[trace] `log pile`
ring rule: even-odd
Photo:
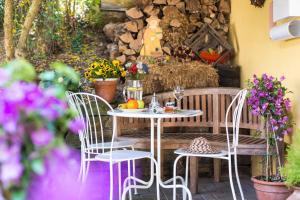
[[[222,39],[227,40],[229,28],[230,0],[136,0],[136,6],[127,10],[126,15],[127,17],[126,22],[117,24],[107,24],[104,28],[104,32],[111,41],[112,42],[108,47],[111,54],[111,58],[117,58],[123,62],[130,60],[136,60],[142,47],[143,31],[147,24],[146,19],[153,15],[158,16],[161,20],[160,25],[163,30],[163,38],[161,42],[163,50],[166,55],[173,55],[173,50],[185,45],[185,40],[190,37],[202,28],[206,24],[208,24],[215,29]]]

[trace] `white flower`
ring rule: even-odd
[[[137,64],[137,68],[140,70],[143,70],[143,63],[142,62],[138,62]]]
[[[129,62],[125,64],[125,68],[127,69],[131,67],[132,63],[130,62]]]

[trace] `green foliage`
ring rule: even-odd
[[[0,26],[4,25],[3,24],[4,16],[4,0],[0,0]]]
[[[63,48],[64,44],[64,36],[66,31],[64,27],[64,13],[60,8],[59,1],[45,1],[42,5],[41,12],[39,12],[38,20],[37,20],[35,28],[35,33],[32,39],[36,44],[31,46],[35,49],[40,47],[44,45],[46,48],[41,51],[47,54],[51,54],[60,52]],[[42,43],[43,45],[39,44]]]
[[[17,35],[15,36],[19,36],[20,32],[21,32],[22,26],[23,24],[28,11],[31,4],[31,1],[29,0],[21,0],[17,1],[14,1],[14,28],[15,26],[14,33]]]
[[[72,40],[71,43],[72,52],[77,53],[81,52],[83,41],[83,34],[82,30],[78,30],[75,34],[75,35]]]
[[[300,130],[298,130],[294,135],[293,140],[293,144],[289,147],[287,157],[287,161],[286,159],[287,164],[284,166],[282,170],[283,174],[284,175],[286,180],[286,184],[290,186],[300,186]]]
[[[92,28],[97,29],[102,27],[103,25],[103,13],[102,13],[100,8],[101,0],[87,0],[86,3],[87,8],[86,11],[85,15],[85,19]]]
[[[34,58],[31,60],[47,59],[49,55],[60,53],[70,49],[75,53],[81,53],[83,41],[85,38],[85,33],[91,30],[95,31],[102,30],[103,22],[103,15],[100,8],[101,0],[43,0],[41,6],[39,13],[33,23],[27,42],[26,48],[28,57]],[[13,30],[15,43],[16,42],[21,32],[22,26],[31,4],[32,0],[19,0],[14,2],[14,28]],[[5,0],[0,0],[0,26],[3,26],[4,6]]]
[[[15,60],[11,62],[4,65],[4,67],[11,75],[11,76],[10,80],[13,81],[21,80],[30,82],[35,80],[36,75],[35,70],[32,66],[31,64],[24,60],[20,59],[19,60]]]
[[[65,90],[76,92],[77,92],[81,89],[79,84],[80,80],[80,77],[78,73],[72,68],[60,63],[53,63],[51,66],[53,70],[54,71],[48,71],[44,72],[39,75],[40,80],[40,85],[42,88],[46,88],[55,86],[56,89],[64,91]]]

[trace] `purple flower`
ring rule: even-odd
[[[13,182],[19,182],[20,179],[22,175],[23,170],[23,166],[22,165],[19,161],[13,159],[7,162],[2,163],[0,173],[0,178],[2,182],[3,182],[5,186],[7,186]]]
[[[293,128],[289,127],[287,130],[288,133],[292,133],[293,132]]]
[[[10,79],[10,75],[8,71],[2,68],[0,68],[0,86],[2,86],[7,83]]]
[[[284,81],[285,80],[285,76],[281,76],[280,79],[280,81]]]
[[[268,107],[269,103],[264,103],[262,106],[262,111],[265,112]]]
[[[53,137],[53,133],[49,131],[48,130],[43,128],[44,129],[40,129],[31,133],[31,139],[34,145],[39,146],[43,146],[47,145],[52,141]]]
[[[274,130],[272,131],[276,131],[280,128],[278,126],[274,126],[272,129]]]
[[[85,124],[83,119],[79,118],[77,118],[69,122],[68,126],[70,130],[74,133],[78,133],[78,132],[83,130],[85,128]]]
[[[284,104],[286,109],[289,111],[291,108],[290,100],[289,99],[285,99],[287,100],[284,100]]]
[[[280,78],[280,81],[272,76],[267,76],[269,75],[263,73],[261,77],[253,76],[253,81],[249,83],[248,105],[253,115],[261,115],[264,117],[270,116],[269,122],[272,126],[272,130],[280,134],[286,134],[290,132],[288,130],[291,126],[289,120],[288,112],[291,108],[291,104],[289,98],[285,98],[286,88],[282,86],[281,80],[284,80],[284,76]]]

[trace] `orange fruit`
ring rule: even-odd
[[[129,100],[127,103],[127,108],[130,109],[138,109],[139,104],[138,103],[136,100]]]

